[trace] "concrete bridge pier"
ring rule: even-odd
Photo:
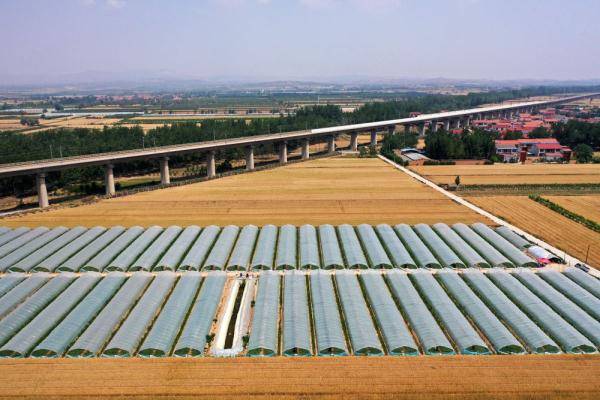
[[[169,157],[164,157],[160,159],[160,174],[161,184],[166,185],[170,184],[170,176],[169,167],[168,160],[169,162]]]
[[[460,118],[458,118],[453,121],[453,129],[459,129],[461,126],[461,122]]]
[[[370,146],[376,146],[377,144],[377,132],[376,130],[372,130],[370,133]]]
[[[215,177],[216,175],[215,151],[209,151],[207,154],[206,164],[207,172],[207,177],[210,179]]]
[[[350,150],[353,151],[357,151],[358,149],[358,133],[354,132],[353,131],[350,135]]]
[[[255,169],[254,162],[254,147],[252,146],[246,146],[245,150],[246,168],[247,171],[251,171]]]
[[[393,135],[394,135],[396,128],[396,126],[394,125],[388,127],[388,135],[392,136]],[[410,126],[407,127],[410,129]]]
[[[433,133],[437,132],[438,126],[438,121],[434,120],[432,120],[430,124],[430,131]]]
[[[468,128],[470,126],[471,120],[471,116],[467,116],[464,121],[464,126]]]
[[[109,196],[113,196],[116,194],[113,168],[114,168],[113,164],[107,164],[105,167],[105,185],[106,195]]]
[[[444,124],[444,129],[445,131],[449,131],[450,129],[450,120],[446,120],[442,123]]]
[[[310,141],[307,137],[306,139],[303,139],[302,144],[301,155],[301,159],[304,160],[308,160],[310,156]]]
[[[335,142],[335,135],[332,135],[327,138],[327,151],[328,153],[332,153],[335,152],[336,145]]]
[[[419,136],[424,137],[426,134],[426,127],[425,123],[421,123],[419,126]]]
[[[37,173],[36,180],[36,184],[38,196],[38,202],[40,208],[48,208],[49,204],[47,189],[45,178],[46,178],[46,173]]]
[[[286,164],[287,162],[287,142],[285,141],[283,141],[279,143],[279,163],[282,164]]]

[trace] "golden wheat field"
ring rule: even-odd
[[[44,359],[0,360],[0,397],[8,398],[31,397],[59,399],[80,397],[129,398],[223,398],[284,399],[293,398],[316,399],[364,398],[443,399],[596,399],[600,390],[600,357],[593,355],[529,356],[494,356],[396,357],[285,358],[259,359],[240,358],[232,359],[171,359]]]
[[[378,159],[334,157],[308,161],[270,170],[232,176],[200,183],[148,192],[96,202],[90,205],[59,209],[5,218],[0,222],[6,226],[109,225],[157,225],[259,224],[348,223],[409,223],[462,222],[489,221]]]
[[[551,210],[544,206],[524,196],[492,196],[490,197],[472,197],[468,200],[516,226],[562,250],[584,261],[587,253],[589,264],[600,268],[600,234]]]
[[[412,170],[439,184],[453,184],[457,175],[460,176],[461,184],[467,185],[476,184],[485,185],[508,184],[549,184],[600,183],[600,164],[548,164],[539,163],[535,164],[524,164],[464,165],[438,166],[417,166],[411,167]]]
[[[542,196],[574,213],[578,214],[586,218],[600,223],[600,195],[585,195],[581,196]]]

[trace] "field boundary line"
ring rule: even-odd
[[[583,262],[576,258],[538,238],[483,209],[471,203],[463,198],[453,194],[442,188],[433,182],[410,170],[390,160],[382,155],[378,155],[378,157],[395,168],[405,173],[449,198],[454,201],[468,208],[502,226],[504,226],[523,236],[528,240],[539,246],[543,247],[556,254],[562,254],[567,265],[572,266],[579,263],[584,264]],[[596,277],[600,278],[600,271],[590,266],[590,274]]]

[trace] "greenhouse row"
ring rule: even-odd
[[[412,226],[406,224],[373,226],[364,224],[355,227],[347,224],[336,226],[326,224],[318,226],[266,225],[260,228],[254,225],[221,227],[215,226],[162,227],[154,226],[148,228],[134,227],[52,228],[18,228],[0,233],[0,272],[165,271],[183,271],[226,270],[231,271],[309,269],[339,269],[444,268],[535,267],[539,263],[529,255],[528,241],[503,226],[495,229],[481,223],[476,223],[470,226],[460,223],[451,226],[439,223],[431,226],[423,224]]]
[[[228,336],[244,335],[244,346],[234,355],[273,356],[412,355],[562,353],[596,353],[600,347],[599,296],[600,280],[578,269],[568,267],[565,271],[518,269],[417,270],[262,271],[245,277],[220,271],[205,273],[194,271],[153,273],[142,271],[129,274],[117,271],[107,273],[7,274],[0,278],[0,357],[189,357],[211,355],[212,338],[224,326]],[[238,307],[226,320],[225,304],[239,303],[236,299],[247,295],[253,300],[249,308]],[[237,331],[241,312],[246,312],[252,323],[241,332]],[[251,290],[232,291],[232,284],[256,279],[258,285],[240,285]]]

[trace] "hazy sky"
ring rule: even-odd
[[[376,78],[429,78],[436,77],[492,79],[532,78],[543,79],[577,79],[600,78],[600,0],[243,0],[0,0],[0,36],[2,43],[0,62],[0,81],[29,77],[46,78],[92,71],[130,75],[160,71],[184,78],[207,78],[222,77],[268,79],[334,78],[348,76],[366,76]]]

